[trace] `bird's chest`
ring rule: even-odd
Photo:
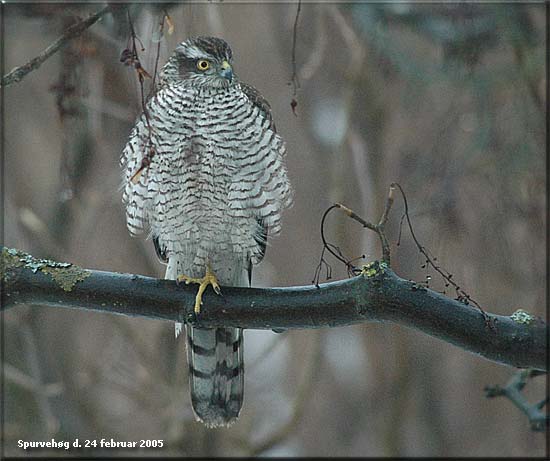
[[[244,136],[247,121],[246,100],[238,93],[231,91],[224,91],[217,93],[201,93],[181,98],[176,103],[176,110],[165,114],[170,119],[165,123],[170,126],[165,140],[161,134],[159,141],[163,161],[176,171],[182,172],[181,178],[187,182],[193,179],[195,191],[208,190],[227,191],[239,165],[239,153],[246,150],[250,143]]]
[[[252,141],[244,135],[251,132],[251,127],[245,128],[248,101],[238,94],[228,91],[218,94],[188,94],[171,100],[169,104],[158,104],[164,107],[159,114],[153,114],[151,118],[156,125],[154,132],[158,155],[154,160],[152,175],[156,196],[154,214],[166,220],[166,215],[181,231],[192,230],[193,235],[222,235],[230,226],[241,225],[230,214],[234,204],[231,195],[242,161],[242,153],[247,151]]]

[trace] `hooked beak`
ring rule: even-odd
[[[233,76],[232,68],[230,64],[225,60],[224,60],[222,64],[222,70],[220,71],[220,75],[224,78],[225,78],[231,82],[232,82]]]

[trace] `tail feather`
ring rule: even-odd
[[[187,349],[192,406],[196,417],[210,427],[225,426],[232,424],[238,416],[243,403],[244,387],[243,330],[234,328],[200,328],[187,326]]]

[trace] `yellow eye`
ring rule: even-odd
[[[210,65],[209,61],[205,60],[199,60],[197,63],[197,68],[202,71],[203,71],[207,70],[210,66]]]

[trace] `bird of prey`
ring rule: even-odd
[[[276,131],[269,104],[256,88],[239,80],[233,70],[232,49],[220,38],[202,36],[191,38],[179,44],[160,72],[158,85],[132,130],[121,158],[123,173],[123,201],[126,207],[127,227],[133,235],[148,230],[158,255],[167,266],[165,278],[200,284],[193,309],[200,316],[203,292],[210,284],[218,294],[221,286],[247,286],[251,280],[252,265],[260,262],[264,255],[268,236],[280,232],[282,211],[292,203],[292,193],[285,164],[285,143]],[[235,421],[242,407],[244,386],[243,331],[237,328],[202,328],[186,326],[191,401],[196,418],[210,427],[225,426]],[[176,322],[176,337],[183,326]]]

